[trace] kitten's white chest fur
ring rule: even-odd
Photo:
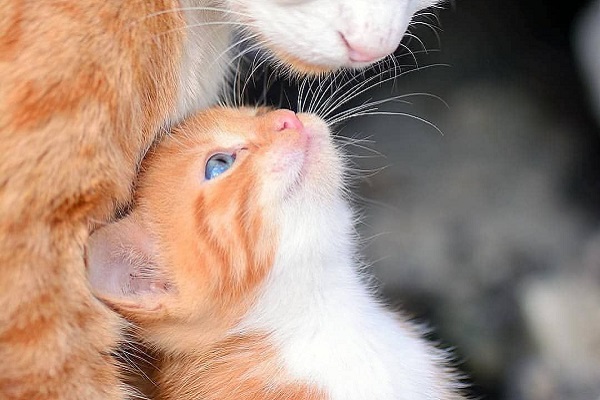
[[[275,264],[258,301],[239,327],[241,331],[254,330],[269,332],[279,351],[283,365],[292,377],[304,382],[312,383],[325,390],[333,400],[451,399],[453,395],[448,384],[449,380],[440,367],[443,355],[420,338],[417,330],[381,306],[362,280],[354,255],[351,211],[344,201],[338,198],[326,207],[314,207],[291,203],[288,210],[282,212],[282,244],[277,254]]]

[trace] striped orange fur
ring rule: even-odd
[[[261,400],[325,400],[326,396],[321,390],[311,385],[299,382],[289,382],[284,372],[277,368],[277,354],[265,336],[249,335],[230,337],[213,345],[202,352],[195,352],[182,356],[168,356],[162,359],[160,371],[157,375],[157,384],[154,394],[155,398],[169,400],[193,400],[197,399],[218,400],[250,399]]]
[[[174,0],[85,2],[9,0],[0,3],[0,305],[0,399],[116,399],[125,397],[125,391],[119,381],[117,367],[108,353],[116,345],[121,322],[92,296],[86,282],[82,255],[90,221],[106,219],[116,204],[127,199],[138,160],[173,106],[176,93],[175,70],[182,39],[180,34],[156,36],[183,23],[181,15],[171,14],[130,24],[141,16],[176,6]]]

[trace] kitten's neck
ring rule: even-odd
[[[258,302],[240,325],[240,329],[256,329],[262,325],[265,330],[275,329],[285,321],[295,320],[300,324],[307,318],[312,318],[324,305],[334,301],[336,291],[339,295],[362,290],[356,266],[354,229],[352,211],[341,198],[330,203],[328,207],[314,206],[309,210],[306,206],[298,206],[292,205],[282,213],[283,225],[279,247],[273,268],[264,285]],[[302,202],[309,205],[314,202]]]
[[[443,357],[421,339],[418,330],[384,308],[373,294],[362,273],[355,252],[355,238],[352,212],[343,200],[339,199],[320,211],[305,210],[288,213],[282,240],[284,244],[279,252],[272,272],[258,301],[239,327],[241,332],[269,332],[268,339],[277,351],[277,366],[289,374],[288,378],[300,382],[308,382],[328,393],[326,398],[331,400],[388,399],[406,398],[417,399],[431,398],[448,399],[455,398],[447,382],[451,381],[438,364]]]

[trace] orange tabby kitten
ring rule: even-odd
[[[283,110],[268,112],[245,109],[211,109],[188,119],[152,151],[143,165],[134,210],[129,216],[94,233],[88,251],[88,276],[98,296],[138,326],[141,339],[159,354],[155,398],[163,399],[243,400],[247,399],[346,400],[461,399],[457,382],[445,366],[445,355],[421,338],[418,329],[383,307],[363,282],[356,257],[352,213],[344,196],[342,159],[334,145],[325,122],[315,116]]]
[[[120,399],[127,396],[110,353],[119,339],[120,320],[93,297],[86,283],[82,253],[90,227],[107,219],[118,205],[127,202],[138,162],[159,131],[192,112],[215,103],[225,72],[233,26],[241,26],[249,38],[259,39],[272,53],[300,72],[323,72],[346,66],[361,68],[392,52],[398,44],[414,11],[437,3],[433,0],[321,0],[317,2],[301,0],[4,0],[0,2],[0,308],[0,399]]]

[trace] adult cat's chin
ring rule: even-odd
[[[374,52],[367,54],[360,54],[357,59],[353,59],[352,50],[344,44],[343,36],[339,33],[334,35],[337,39],[335,45],[325,49],[315,43],[314,46],[309,46],[305,43],[303,47],[297,45],[293,48],[277,43],[273,40],[266,39],[265,35],[257,34],[258,40],[258,44],[265,51],[270,54],[276,65],[278,65],[286,72],[303,76],[306,75],[323,75],[343,69],[353,69],[357,70],[372,66],[381,60],[392,55],[397,47],[390,47],[384,50],[380,49]],[[254,43],[249,45],[250,48],[258,45]]]
[[[328,63],[330,64],[314,62],[315,63],[304,60],[290,53],[277,49],[272,48],[271,51],[274,55],[277,61],[287,69],[291,74],[308,75],[324,75],[344,68],[359,69],[373,65],[377,61],[371,62],[350,62]]]
[[[289,72],[296,73],[302,75],[323,75],[341,68],[343,66],[335,66],[320,64],[312,64],[286,52],[275,50],[271,50],[278,61],[287,67]]]

